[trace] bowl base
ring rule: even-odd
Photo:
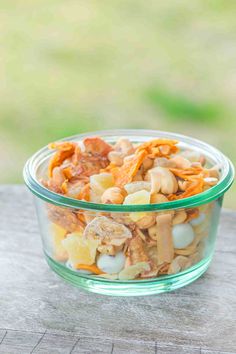
[[[88,291],[105,295],[120,296],[138,296],[158,294],[160,293],[172,291],[187,285],[191,283],[202,275],[207,269],[213,256],[203,259],[203,260],[187,270],[174,275],[162,276],[158,278],[132,281],[120,281],[108,280],[103,278],[99,278],[95,276],[89,276],[78,274],[78,272],[74,271],[55,261],[46,254],[47,261],[51,269],[54,270],[57,274],[68,282],[80,288]]]

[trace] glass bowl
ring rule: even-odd
[[[152,130],[115,130],[113,131],[98,131],[74,136],[61,140],[77,142],[88,136],[99,136],[110,144],[114,144],[120,137],[125,137],[134,143],[141,143],[156,138],[164,138],[178,140],[180,149],[185,149],[197,151],[205,156],[208,166],[218,165],[220,173],[220,180],[216,185],[201,193],[188,198],[156,204],[128,205],[96,204],[67,197],[50,191],[40,183],[40,179],[46,176],[48,162],[54,152],[47,147],[42,148],[28,160],[24,168],[24,181],[34,195],[45,257],[50,267],[60,276],[72,284],[86,290],[107,295],[132,296],[156,294],[177,289],[190,283],[199,277],[207,270],[213,256],[219,218],[224,194],[233,182],[234,170],[230,161],[219,151],[213,147],[196,139],[177,134]],[[138,266],[128,272],[121,271],[118,276],[118,267],[123,268],[125,260],[119,251],[115,256],[107,256],[106,260],[114,270],[114,274],[110,275],[99,274],[98,267],[102,261],[97,258],[94,272],[85,268],[74,269],[68,261],[68,251],[71,259],[76,259],[76,254],[86,252],[86,246],[83,242],[83,235],[79,244],[75,243],[71,234],[82,234],[87,224],[93,224],[93,230],[99,233],[104,224],[108,236],[117,232],[125,232],[133,246],[132,257],[139,259]],[[146,260],[147,255],[156,263],[154,276]],[[70,233],[70,241],[65,250],[65,240]],[[181,215],[188,215],[184,222],[181,222]],[[141,275],[134,280],[132,274],[136,273]],[[115,247],[121,247],[119,239]],[[168,242],[172,242],[172,251],[168,245]],[[146,255],[142,253],[145,247]]]

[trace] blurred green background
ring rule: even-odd
[[[236,102],[235,98],[236,86],[236,0],[222,0],[148,0],[88,0],[84,1],[74,0],[63,1],[57,0],[1,0],[0,26],[1,34],[0,59],[0,132],[1,166],[0,183],[22,183],[22,168],[26,159],[41,146],[62,137],[90,130],[114,128],[148,128],[175,131],[202,139],[216,146],[236,162]],[[226,196],[225,206],[236,209],[236,185]]]

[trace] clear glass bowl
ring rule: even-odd
[[[26,184],[35,196],[36,206],[45,257],[50,267],[58,274],[69,282],[81,288],[94,292],[108,295],[131,296],[155,294],[173,290],[189,284],[203,274],[208,267],[213,256],[219,218],[224,194],[233,182],[234,170],[230,161],[219,151],[211,146],[193,138],[167,132],[144,130],[116,130],[114,131],[100,131],[77,135],[62,140],[69,141],[79,141],[88,136],[100,136],[106,141],[113,145],[120,137],[126,137],[134,143],[141,143],[158,137],[178,140],[180,149],[185,149],[197,151],[204,155],[208,166],[218,165],[220,169],[220,179],[218,184],[200,194],[187,198],[159,204],[125,205],[98,204],[74,199],[55,193],[47,189],[38,181],[47,175],[47,164],[53,153],[48,147],[44,147],[28,160],[24,169],[24,179]],[[127,274],[119,275],[113,275],[108,279],[102,274],[93,274],[85,269],[74,270],[68,262],[68,253],[62,245],[62,241],[66,237],[66,233],[82,232],[88,222],[96,217],[108,223],[109,232],[114,232],[113,228],[114,224],[129,230],[137,257],[142,260],[139,271],[140,277],[134,280],[127,280]],[[152,227],[153,220],[158,219],[164,229],[171,227],[174,246],[174,260],[168,260],[169,254],[165,252],[165,245]],[[145,255],[142,259],[140,241],[151,259],[155,262],[158,250],[162,249],[163,264],[158,266],[158,276],[153,277],[145,262]],[[187,213],[189,219],[179,226],[178,222],[165,226],[169,221],[169,215],[181,218],[182,213]],[[132,232],[137,225],[140,233],[138,242],[133,242],[137,235]],[[187,233],[188,245],[180,241],[182,233]],[[124,259],[118,259],[114,268],[120,267]],[[72,242],[70,246],[72,254],[77,246]],[[167,270],[166,262],[171,262],[171,266]],[[190,218],[197,213],[198,217]]]

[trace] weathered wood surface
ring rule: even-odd
[[[63,281],[49,269],[43,257],[37,223],[31,194],[22,186],[0,186],[0,345],[0,354],[16,354],[39,353],[47,354],[92,353],[176,353],[201,354],[236,353],[236,212],[223,210],[215,255],[212,264],[206,274],[192,284],[175,292],[154,296],[130,298],[115,298],[85,292],[71,286]]]

